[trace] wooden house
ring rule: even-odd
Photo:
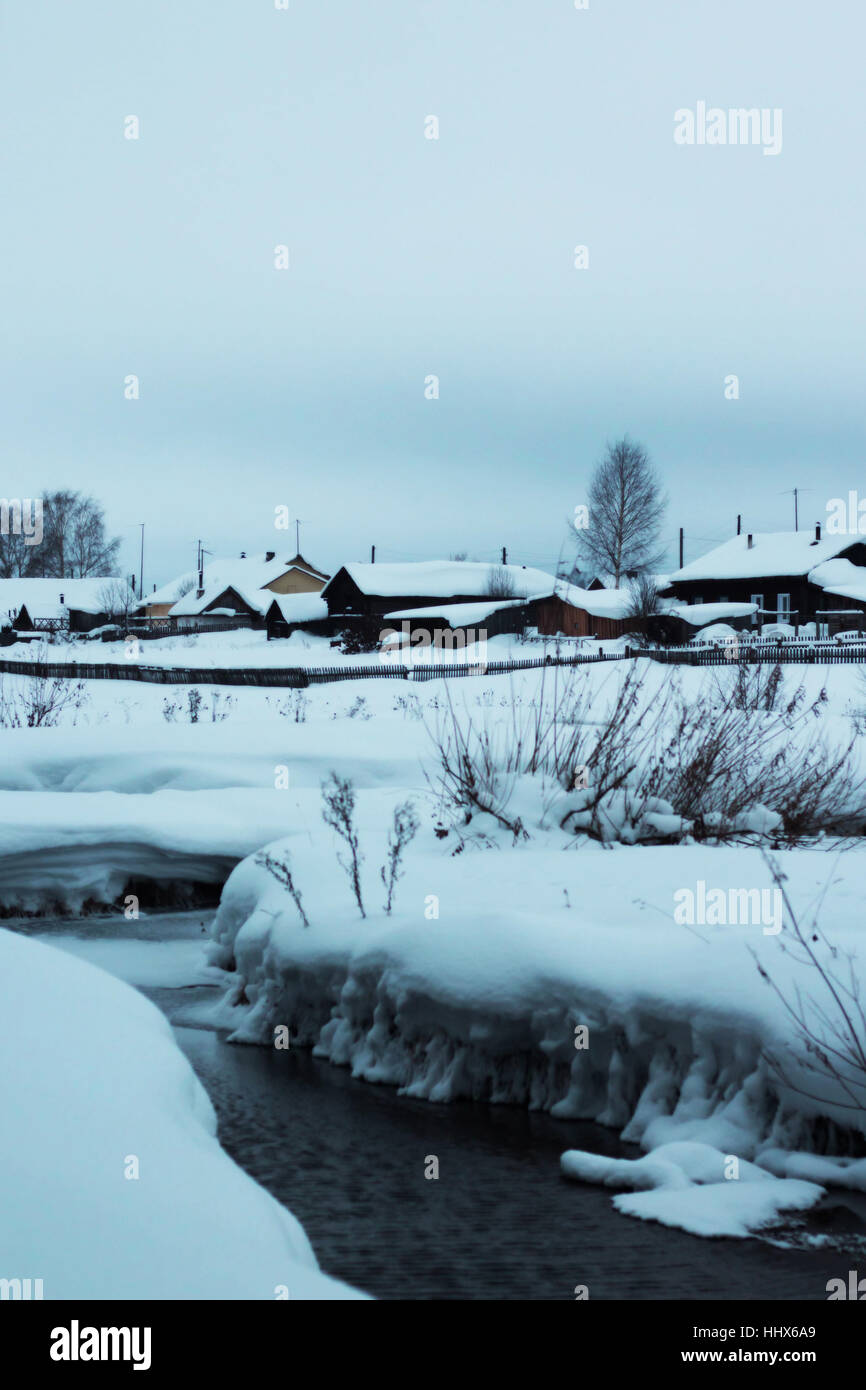
[[[851,616],[866,607],[866,543],[850,536],[822,537],[820,524],[811,532],[753,533],[738,535],[670,575],[669,595],[688,604],[721,603],[748,603],[754,605],[753,626],[781,622],[797,628],[811,622],[827,630],[831,616]]]

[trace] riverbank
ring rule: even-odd
[[[591,1121],[563,1120],[520,1106],[463,1101],[441,1106],[397,1094],[391,1086],[372,1086],[296,1045],[287,1050],[229,1045],[225,1033],[203,1023],[219,987],[203,968],[201,949],[209,919],[198,913],[151,914],[131,923],[120,916],[20,924],[20,929],[134,982],[164,1012],[215,1109],[220,1143],[236,1164],[300,1219],[323,1270],[383,1299],[573,1300],[575,1284],[586,1284],[591,1300],[825,1299],[827,1281],[850,1266],[848,1232],[866,1229],[866,1204],[856,1193],[829,1200],[807,1220],[826,1243],[819,1248],[779,1248],[763,1240],[707,1242],[679,1231],[624,1220],[613,1211],[606,1189],[569,1184],[559,1173],[559,1155],[569,1145],[614,1158],[636,1158],[640,1149]],[[439,1157],[439,1179],[424,1178],[425,1160]]]

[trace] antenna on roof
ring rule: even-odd
[[[679,568],[683,568],[684,558],[684,532],[682,526],[679,529]]]

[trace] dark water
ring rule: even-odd
[[[826,1280],[845,1276],[857,1259],[842,1247],[820,1250],[779,1249],[762,1241],[705,1240],[616,1214],[609,1190],[569,1183],[559,1176],[559,1155],[569,1146],[625,1156],[638,1156],[610,1131],[589,1122],[560,1121],[516,1107],[459,1102],[442,1106],[398,1096],[394,1089],[366,1084],[304,1052],[231,1045],[218,1033],[188,1024],[192,1007],[214,994],[207,988],[145,988],[173,1022],[178,1038],[218,1111],[220,1141],[237,1162],[300,1218],[325,1270],[379,1297],[411,1299],[574,1299],[575,1285],[587,1285],[591,1299],[826,1299]],[[168,941],[200,934],[199,915],[185,914],[140,925],[142,938]],[[866,1204],[847,1195],[831,1200],[847,1231]],[[439,1180],[424,1179],[425,1161],[434,1154],[439,1160]],[[93,928],[104,939],[122,930],[105,919]],[[73,929],[84,936],[92,929],[80,922]]]

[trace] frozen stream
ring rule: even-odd
[[[390,1088],[368,1085],[304,1052],[227,1045],[222,1035],[197,1024],[195,1006],[212,995],[213,985],[201,984],[200,950],[206,916],[194,912],[151,916],[132,923],[118,917],[4,924],[73,951],[143,989],[163,1010],[218,1110],[221,1142],[238,1163],[301,1218],[324,1269],[382,1298],[572,1299],[575,1285],[588,1285],[590,1299],[824,1299],[826,1282],[854,1267],[854,1257],[836,1241],[821,1250],[781,1249],[762,1241],[705,1240],[620,1216],[611,1207],[611,1191],[568,1183],[559,1176],[559,1155],[568,1146],[636,1157],[636,1150],[593,1122],[558,1121],[519,1108],[462,1102],[442,1106],[400,1097]],[[832,1196],[815,1219],[821,1230],[866,1230],[866,1200]],[[439,1180],[424,1179],[425,1160],[433,1154],[439,1159]]]

